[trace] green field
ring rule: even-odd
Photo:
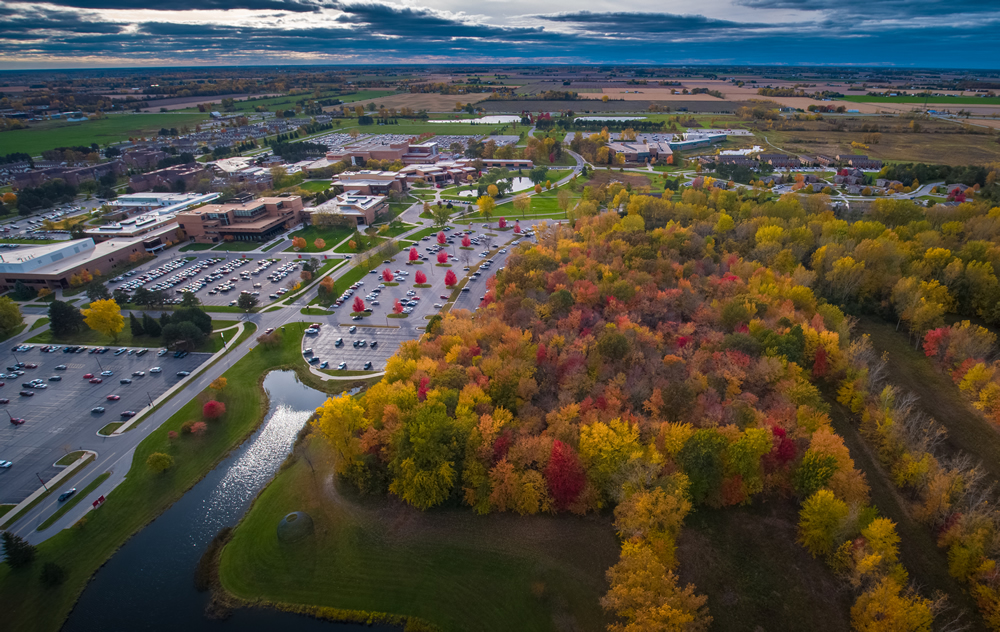
[[[310,192],[315,193],[327,190],[332,184],[328,181],[307,181],[301,183],[298,187]]]
[[[887,103],[910,104],[921,104],[925,103],[932,104],[977,105],[1000,105],[1000,97],[943,96],[920,97],[916,96],[898,96],[894,97],[882,96],[875,97],[859,95],[850,95],[837,99],[857,103]]]
[[[161,339],[147,336],[133,337],[126,317],[125,328],[120,332],[117,342],[112,343],[108,337],[85,326],[75,334],[58,337],[50,330],[44,331],[26,341],[32,344],[87,345],[94,346],[137,347],[155,348],[163,346]],[[215,352],[222,348],[223,344],[219,334],[213,334],[205,339],[195,350],[201,352]]]
[[[88,146],[94,142],[102,146],[126,140],[130,137],[155,134],[161,128],[180,128],[186,125],[193,127],[208,118],[209,114],[196,112],[132,113],[110,114],[105,119],[73,123],[57,120],[35,123],[28,129],[2,132],[3,152],[25,152],[35,156],[46,150],[64,146]]]
[[[300,236],[306,240],[307,244],[304,249],[297,251],[291,246],[285,249],[285,252],[292,252],[315,253],[322,252],[314,246],[314,241],[318,238],[324,239],[325,245],[324,250],[329,250],[354,233],[354,229],[342,227],[328,228],[322,228],[312,225],[288,235],[289,240]]]
[[[199,243],[189,243],[179,249],[179,253],[180,252],[203,251],[212,249],[214,247],[213,244]]]
[[[246,252],[258,249],[262,246],[264,242],[248,241],[232,241],[230,242],[224,242],[212,248],[215,251]]]
[[[312,438],[298,446],[295,458],[259,496],[221,554],[220,577],[224,588],[241,599],[327,606],[421,617],[447,631],[543,631],[567,629],[598,632],[609,623],[598,602],[606,587],[604,573],[618,558],[618,542],[608,518],[498,514],[478,517],[467,508],[422,512],[390,498],[357,498],[350,490],[323,483],[331,478],[332,457],[324,439]],[[307,512],[316,524],[313,538],[290,545],[278,543],[274,529],[282,516],[295,509]]]

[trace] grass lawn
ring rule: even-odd
[[[4,238],[0,239],[0,243],[26,244],[37,245],[56,243],[62,240],[46,239],[36,239],[14,238]]]
[[[598,603],[606,588],[604,573],[618,558],[618,543],[608,517],[520,516],[505,514],[477,516],[467,508],[421,512],[391,498],[357,498],[350,490],[333,485],[330,450],[324,440],[313,437],[296,447],[295,458],[261,493],[221,554],[220,577],[224,588],[240,598],[383,612],[420,617],[448,631],[603,630],[608,622]],[[278,543],[274,530],[281,517],[293,510],[307,511],[315,523],[314,537],[291,546]]]
[[[104,426],[97,434],[104,435],[110,435],[116,430],[123,425],[123,422],[113,422]]]
[[[315,226],[310,226],[289,235],[289,239],[297,237],[301,237],[305,239],[307,243],[305,248],[297,251],[291,246],[285,249],[285,252],[292,252],[315,253],[321,251],[314,246],[314,241],[318,238],[324,239],[326,245],[324,250],[328,250],[340,242],[354,233],[356,229],[343,227],[331,228],[322,228]]]
[[[436,236],[440,231],[441,233],[441,228],[437,227],[429,227],[407,236],[406,240],[417,241],[421,240],[424,236]]]
[[[308,181],[300,183],[299,187],[305,190],[314,193],[316,193],[327,190],[332,184],[328,181]]]
[[[4,336],[2,340],[5,340],[15,336],[23,332],[27,325],[26,323],[22,323],[10,331],[8,335]],[[33,325],[31,329],[35,329],[36,325]],[[39,321],[44,320],[49,320],[47,319],[39,319]]]
[[[944,104],[967,105],[1000,105],[1000,97],[951,96],[931,96],[927,97],[917,96],[880,96],[848,95],[837,99],[857,103],[886,103],[909,104]]]
[[[179,252],[204,251],[214,248],[213,244],[196,243],[191,243],[184,246],[179,249]]]
[[[389,238],[396,237],[417,227],[415,225],[399,222],[396,225],[390,224],[388,230],[384,233],[380,233],[380,236]]]
[[[224,373],[229,385],[217,398],[226,404],[227,412],[221,420],[210,423],[209,431],[201,437],[186,436],[173,442],[167,436],[168,431],[178,431],[184,421],[201,418],[202,401],[196,397],[137,446],[132,468],[124,482],[116,488],[99,511],[90,514],[84,526],[62,531],[38,545],[36,561],[22,572],[13,570],[7,565],[0,565],[0,594],[4,594],[4,629],[12,631],[58,631],[88,579],[125,540],[168,507],[256,428],[266,412],[266,396],[259,384],[269,370],[281,368],[295,369],[306,384],[327,390],[353,386],[352,382],[333,382],[325,384],[306,370],[299,350],[304,323],[288,323],[279,345],[271,349],[261,344]],[[56,561],[67,570],[67,581],[55,589],[41,585],[39,569],[46,561]],[[175,465],[164,474],[154,474],[144,464],[152,452],[166,452],[175,458]]]
[[[362,242],[357,245],[359,246],[357,250],[351,249],[350,244],[350,240],[334,249],[334,253],[349,254],[354,254],[358,252],[363,252],[376,247],[387,240],[385,237],[363,235],[361,238]]]
[[[28,343],[35,344],[80,345],[96,346],[137,347],[157,348],[163,346],[161,338],[148,336],[132,337],[127,318],[125,326],[120,334],[117,342],[112,343],[108,337],[85,326],[77,333],[66,336],[57,337],[51,330],[45,331],[27,340]],[[195,350],[201,352],[215,352],[222,348],[221,336],[214,334],[205,339]]]
[[[284,239],[280,239],[280,240],[275,241],[261,250],[264,252],[268,252],[273,249],[281,245],[284,241]]]
[[[105,119],[73,123],[62,120],[56,120],[34,123],[27,129],[4,132],[3,141],[5,152],[25,152],[33,155],[40,155],[42,151],[58,147],[82,145],[87,146],[95,142],[102,146],[112,143],[126,140],[130,137],[150,135],[162,128],[181,127],[185,125],[192,127],[209,118],[208,113],[190,112],[147,113],[109,113]]]
[[[57,466],[67,466],[79,459],[84,452],[82,451],[73,451],[60,458],[56,463]]]
[[[797,509],[792,501],[778,499],[745,507],[728,507],[721,509],[699,507],[686,519],[678,541],[679,576],[682,582],[694,583],[697,592],[708,596],[708,607],[713,619],[712,630],[767,630],[831,632],[850,629],[851,596],[840,581],[821,560],[815,559],[797,543]]]
[[[231,242],[224,242],[214,247],[213,250],[218,251],[245,252],[257,249],[263,244],[261,242],[233,241]]]
[[[17,505],[9,504],[4,504],[0,505],[0,517],[4,516],[7,513],[15,507]]]
[[[49,323],[49,318],[43,317],[35,321],[31,326],[30,330],[36,329],[46,325]]]

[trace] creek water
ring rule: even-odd
[[[207,545],[223,527],[235,525],[245,513],[258,492],[270,481],[293,446],[297,434],[317,407],[325,401],[326,394],[302,385],[292,371],[275,371],[266,376],[263,385],[270,398],[270,409],[260,428],[169,509],[128,541],[96,574],[83,593],[63,628],[64,632],[159,630],[183,630],[187,632],[220,632],[228,630],[243,632],[271,632],[282,629],[310,632],[335,629],[339,632],[373,630],[370,626],[329,623],[294,614],[265,610],[237,610],[226,620],[208,620],[203,615],[210,596],[194,589],[195,569]]]

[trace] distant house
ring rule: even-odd
[[[758,157],[761,163],[769,164],[776,169],[795,169],[801,167],[801,161],[794,157],[782,154],[760,154]]]
[[[843,162],[856,169],[867,170],[878,170],[882,168],[883,162],[879,160],[872,159],[865,155],[849,155],[841,154],[836,156],[836,159]]]

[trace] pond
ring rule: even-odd
[[[511,180],[513,184],[512,193],[516,193],[533,188],[535,186],[528,177],[516,177]],[[466,197],[477,197],[477,188],[472,188],[471,190],[467,189],[458,193],[459,196]]]
[[[270,399],[268,415],[257,431],[163,514],[128,541],[95,575],[84,591],[63,627],[64,632],[122,630],[183,630],[187,632],[218,632],[226,629],[242,632],[270,632],[281,629],[304,631],[334,630],[341,632],[393,628],[331,623],[293,614],[266,610],[237,610],[225,621],[206,619],[203,614],[210,595],[194,589],[195,569],[207,545],[223,527],[236,525],[261,489],[271,480],[293,446],[297,434],[327,395],[300,383],[293,371],[277,371],[269,374],[263,382]]]

